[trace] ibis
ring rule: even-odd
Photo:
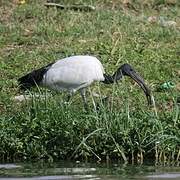
[[[97,58],[93,56],[83,55],[75,55],[77,56],[72,56],[61,59],[47,65],[39,69],[33,71],[25,75],[18,79],[20,89],[25,90],[29,89],[34,86],[41,86],[46,87],[53,90],[60,91],[66,90],[72,95],[77,91],[79,91],[82,97],[85,109],[87,109],[86,91],[86,87],[90,86],[93,82],[98,81],[107,84],[112,84],[123,78],[123,76],[128,76],[132,78],[136,82],[137,82],[144,92],[146,96],[148,104],[152,103],[150,90],[145,83],[143,79],[134,69],[131,65],[125,64],[121,65],[113,75],[106,74],[101,62]]]

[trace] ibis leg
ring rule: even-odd
[[[65,99],[65,103],[64,101],[65,104],[70,104],[70,101],[73,95],[72,91],[71,93],[70,91]]]
[[[85,110],[87,111],[88,110],[88,106],[86,96],[86,88],[85,90],[84,88],[80,90],[80,93],[82,97],[84,105]]]
[[[66,100],[67,104],[70,100],[72,96],[72,94],[70,92],[67,96]]]

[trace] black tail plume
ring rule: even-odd
[[[39,69],[33,71],[24,76],[22,76],[22,77],[18,79],[19,87],[22,90],[28,90],[37,85],[40,85],[43,79],[43,77],[44,75],[51,66],[54,63],[50,63],[52,64],[49,64],[46,66]]]

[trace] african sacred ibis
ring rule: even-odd
[[[86,109],[87,104],[85,92],[85,88],[90,85],[95,81],[99,81],[108,84],[114,83],[121,79],[124,76],[129,76],[135,81],[136,81],[143,90],[147,98],[148,104],[151,104],[151,97],[149,89],[144,82],[143,78],[139,75],[136,72],[132,67],[132,66],[128,64],[124,64],[118,68],[116,72],[112,75],[106,74],[102,65],[100,61],[96,57],[84,55],[77,56],[73,56],[58,60],[54,63],[49,64],[46,66],[39,69],[35,70],[20,78],[18,80],[20,88],[21,89],[25,90],[37,85],[47,87],[50,89],[61,91],[59,90],[66,90],[73,94],[78,90],[81,94]]]

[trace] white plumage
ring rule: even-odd
[[[105,73],[102,65],[99,60],[95,57],[91,56],[72,56],[59,60],[50,67],[44,75],[43,77],[42,84],[54,90],[67,90],[73,93],[80,89],[84,88],[88,86],[95,81],[104,81],[104,77],[103,74]]]

